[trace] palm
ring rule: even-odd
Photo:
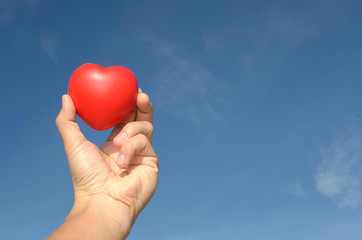
[[[115,162],[119,154],[119,148],[111,141],[106,141],[104,145],[100,148],[88,141],[82,144],[77,152],[79,152],[78,159],[71,162],[76,162],[78,166],[71,168],[78,172],[72,174],[73,176],[77,176],[77,178],[73,178],[75,187],[81,191],[85,191],[85,194],[105,194],[116,200],[124,203],[130,205],[130,201],[138,200],[140,198],[149,198],[153,192],[140,192],[141,189],[153,189],[153,186],[145,186],[148,185],[153,185],[157,184],[157,170],[154,164],[157,158],[150,156],[134,156],[133,160],[134,164],[130,165],[126,168],[119,168]]]

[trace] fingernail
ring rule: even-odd
[[[123,165],[125,162],[125,155],[122,153],[121,153],[118,158],[116,162],[118,165]]]
[[[115,140],[119,142],[121,142],[125,141],[127,137],[127,133],[126,132],[122,132],[122,133],[117,136],[116,136]]]

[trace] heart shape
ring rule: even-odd
[[[135,106],[138,92],[138,86],[136,78],[132,71],[124,67],[119,66],[103,67],[96,64],[88,63],[81,66],[75,70],[70,79],[68,89],[68,93],[72,99],[78,115],[82,118],[84,122],[92,128],[100,131],[108,129],[115,126],[127,117]]]

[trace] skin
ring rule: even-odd
[[[48,240],[63,239],[126,239],[138,215],[150,200],[156,189],[158,178],[158,159],[151,144],[153,136],[153,108],[148,96],[140,91],[138,95],[135,108],[126,119],[114,128],[109,137],[100,148],[86,139],[76,122],[76,110],[69,95],[62,95],[62,108],[56,120],[56,124],[64,143],[65,152],[68,160],[74,188],[74,205],[65,221],[47,238]]]

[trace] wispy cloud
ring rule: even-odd
[[[306,195],[305,191],[300,183],[295,183],[297,184],[290,184],[286,186],[286,187],[282,189],[282,192],[298,197],[302,197]]]
[[[157,89],[158,93],[156,94],[159,108],[161,108],[183,118],[185,118],[197,124],[205,124],[205,122],[219,123],[223,121],[223,116],[218,110],[217,105],[224,100],[224,94],[226,89],[225,84],[222,80],[218,81],[215,77],[211,69],[209,69],[201,62],[197,61],[197,58],[191,54],[187,55],[187,50],[172,42],[152,36],[149,41],[152,44],[156,54],[162,64],[162,68],[158,74],[154,76],[154,80],[157,84]]]
[[[263,217],[255,219],[247,219],[241,223],[236,220],[232,221],[225,219],[220,219],[217,223],[208,225],[204,223],[199,226],[193,228],[189,228],[185,232],[183,227],[179,232],[174,232],[147,239],[188,240],[208,240],[231,239],[291,239],[295,240],[314,239],[340,239],[341,233],[348,239],[357,239],[356,236],[360,236],[361,228],[361,222],[355,218],[340,218],[326,219],[310,215],[310,212],[301,213],[297,215],[293,214],[293,211],[281,211],[271,215],[265,214]]]
[[[40,0],[0,0],[0,26],[5,26],[12,25],[12,22],[17,19],[16,18],[21,16],[25,14],[30,15],[34,14],[37,10],[39,3]]]
[[[217,35],[217,36],[204,33],[201,37],[202,42],[202,46],[206,51],[213,52],[225,52],[226,50],[226,42],[224,38],[223,40],[224,35],[222,34]]]
[[[323,161],[319,167],[315,176],[317,190],[322,194],[336,201],[339,207],[343,207],[354,208],[359,207],[362,203],[362,142],[361,140],[362,134],[360,129],[354,129],[354,131],[350,131],[346,134],[333,142],[329,148],[322,148]]]
[[[36,45],[41,47],[41,48],[48,56],[54,64],[58,63],[56,55],[56,52],[59,46],[59,41],[48,31],[35,30],[29,31],[28,27],[24,25],[26,21],[38,12],[38,9],[41,5],[42,0],[0,0],[0,28],[5,27],[11,29],[15,34],[16,40],[26,46],[31,45]]]
[[[39,38],[40,44],[40,45],[45,52],[47,54],[54,64],[56,64],[58,63],[56,55],[56,51],[57,51],[59,47],[59,43],[57,39],[53,35],[48,32],[44,32],[42,33],[41,34]]]

